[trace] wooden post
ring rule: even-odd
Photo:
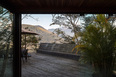
[[[26,33],[25,35],[25,50],[26,48]]]
[[[13,56],[14,54],[13,59],[13,74],[14,72],[13,77],[21,77],[21,14],[19,13],[14,13],[13,16],[14,17],[13,20]]]

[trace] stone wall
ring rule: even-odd
[[[53,52],[58,52],[71,53],[75,53],[76,52],[76,48],[74,52],[72,52],[72,50],[75,46],[75,44],[62,44],[48,43],[41,43],[39,49]]]

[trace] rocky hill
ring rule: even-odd
[[[38,38],[39,36],[41,39],[40,43],[64,43],[64,40],[61,38],[56,35],[58,34],[55,34],[47,30],[41,26],[39,25],[35,25],[37,26],[32,25],[22,24],[22,28],[26,30],[34,32],[39,34]]]

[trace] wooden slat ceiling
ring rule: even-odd
[[[12,12],[23,13],[116,13],[116,0],[0,0],[1,1],[0,4],[4,7],[8,9]]]

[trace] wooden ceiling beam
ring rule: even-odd
[[[38,10],[37,10],[33,8],[33,10],[26,9],[26,11],[24,7],[25,12],[22,10],[24,9],[18,10],[16,10],[20,13],[25,13],[24,14],[28,13],[39,14],[43,14],[41,13],[46,14],[51,14],[49,13],[54,14],[58,13],[56,14],[61,13],[66,13],[64,14],[68,13],[72,14],[70,13],[76,13],[74,14],[78,13],[79,15],[79,13],[86,14],[99,14],[103,13],[103,14],[107,13],[108,14],[112,13],[116,13],[116,8],[115,10],[113,9],[108,8],[110,9],[101,9],[93,8],[89,9],[83,8],[72,8],[74,9],[70,8],[71,9],[67,8],[56,8],[58,9],[54,8],[50,9],[52,8],[38,8]]]
[[[102,0],[93,0],[95,1],[91,0],[0,0],[1,1],[0,4],[1,5],[6,8],[10,10],[12,12],[28,13],[115,13],[116,11],[115,7],[116,5],[116,1],[114,0],[106,0],[108,1]]]

